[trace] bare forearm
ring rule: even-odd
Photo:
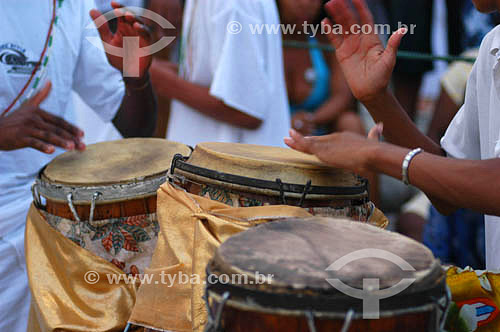
[[[500,181],[496,175],[500,166],[500,160],[475,161],[463,160],[455,160],[426,153],[422,153],[414,158],[409,167],[409,176],[411,183],[426,193],[440,211],[449,213],[458,208],[469,208],[487,214],[500,215],[500,206],[497,193],[500,192]],[[402,166],[403,159],[410,150],[387,144],[382,144],[371,153],[371,159],[368,163],[370,169],[376,172],[381,172],[401,180]]]
[[[150,137],[153,135],[156,124],[157,116],[157,105],[155,96],[148,76],[143,82],[128,83],[125,96],[122,102],[122,104],[113,122],[117,128],[124,137]]]
[[[351,99],[339,97],[334,97],[329,100],[317,110],[314,114],[313,122],[316,124],[322,124],[334,122],[342,112],[348,110],[351,105]]]
[[[444,156],[444,152],[439,145],[434,142],[428,137],[421,132],[419,130],[401,106],[392,93],[387,91],[370,102],[363,102],[376,122],[384,122],[384,137],[391,143],[411,149],[420,147],[429,153],[437,155]]]
[[[197,85],[184,80],[178,77],[174,77],[170,74],[164,75],[161,74],[161,68],[155,67],[156,72],[152,75],[159,75],[156,77],[168,77],[167,81],[155,85],[159,94],[168,98],[178,100],[199,112],[214,119],[239,127],[249,129],[257,129],[262,124],[261,120],[246,114],[234,108],[228,106],[222,101],[210,95],[209,88]],[[161,78],[155,78],[155,80],[161,81]]]

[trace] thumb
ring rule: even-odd
[[[392,35],[389,40],[386,49],[384,53],[384,57],[388,57],[392,60],[395,61],[397,55],[398,49],[404,36],[407,34],[408,30],[407,28],[401,28],[393,34]]]
[[[43,88],[34,95],[28,102],[28,104],[32,106],[39,107],[42,102],[48,97],[52,88],[52,85],[50,81],[45,84]]]
[[[94,22],[99,32],[101,39],[106,42],[112,39],[113,34],[112,33],[109,27],[108,20],[105,15],[104,15],[98,10],[94,9],[90,11],[90,15]]]
[[[380,141],[381,138],[383,134],[383,127],[384,127],[383,123],[379,123],[373,127],[370,131],[368,135],[368,139],[371,140],[376,141]]]

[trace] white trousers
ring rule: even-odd
[[[22,226],[4,237],[0,237],[0,331],[23,332],[27,331],[27,325],[29,313],[30,298],[26,268],[24,250],[24,233],[25,227],[23,222]]]

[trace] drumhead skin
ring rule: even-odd
[[[257,271],[262,275],[273,275],[269,282],[258,286],[259,290],[278,294],[316,294],[321,295],[332,294],[348,298],[348,296],[333,287],[326,279],[336,279],[353,288],[363,289],[363,279],[368,278],[379,279],[381,289],[390,288],[405,278],[415,279],[414,283],[399,295],[429,290],[444,280],[444,272],[430,250],[421,244],[399,234],[387,231],[365,224],[340,219],[318,218],[304,219],[294,219],[268,223],[236,235],[225,242],[218,250],[209,268],[213,272],[231,275],[238,274],[248,275],[251,281]],[[393,259],[392,255],[399,257],[410,265],[414,270],[405,272],[406,267],[398,266],[399,262]],[[326,271],[332,264],[343,258],[347,261],[335,267],[336,271]],[[248,285],[236,285],[241,288],[256,289],[255,282],[250,281]],[[381,258],[371,257],[382,251],[386,254]],[[358,252],[357,256],[346,256]]]
[[[187,163],[192,165],[229,174],[270,181],[275,181],[279,178],[286,183],[306,184],[310,179],[313,186],[327,186],[331,187],[340,186],[356,186],[361,183],[359,178],[352,173],[344,170],[330,168],[315,157],[292,150],[283,148],[231,143],[202,143],[197,145]]]
[[[141,181],[147,178],[167,171],[170,167],[173,156],[177,154],[189,155],[191,151],[188,146],[163,139],[144,138],[135,138],[95,144],[88,146],[86,150],[82,152],[73,151],[65,153],[55,158],[46,168],[43,173],[44,179],[54,183],[81,186],[95,186],[124,183],[135,181]]]

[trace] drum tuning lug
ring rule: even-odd
[[[280,194],[280,199],[283,205],[287,205],[285,195],[284,185],[281,179],[277,177],[276,182],[279,186]]]
[[[298,206],[302,208],[305,201],[306,197],[310,190],[312,185],[312,181],[310,179],[305,186]]]
[[[180,154],[175,154],[172,160],[172,162],[170,170],[170,174],[173,175],[177,166],[177,162],[180,160],[185,159],[183,158],[185,157]]]
[[[309,330],[312,332],[317,332],[315,324],[315,320],[314,315],[312,312],[313,311],[307,311],[305,314],[307,318]]]
[[[32,186],[31,188],[34,201],[34,204],[37,209],[42,209],[41,197],[40,196],[38,189],[38,184],[36,181]]]
[[[80,222],[82,222],[81,221],[80,217],[79,217],[77,212],[73,203],[73,194],[71,193],[70,192],[67,196],[67,202],[70,209],[75,219],[75,221]]]
[[[348,332],[351,326],[353,317],[354,317],[354,313],[355,313],[353,309],[351,309],[347,312],[346,317],[343,326],[340,332]]]
[[[89,223],[92,224],[94,220],[94,216],[95,210],[96,202],[102,194],[103,193],[97,192],[95,192],[92,196],[90,212],[89,219]]]
[[[209,312],[209,321],[207,325],[206,324],[205,332],[222,332],[221,325],[222,316],[224,309],[225,306],[230,297],[230,293],[228,292],[224,292],[222,296],[222,298],[214,318],[211,315],[211,309]],[[208,302],[208,297],[207,299],[207,304]]]

